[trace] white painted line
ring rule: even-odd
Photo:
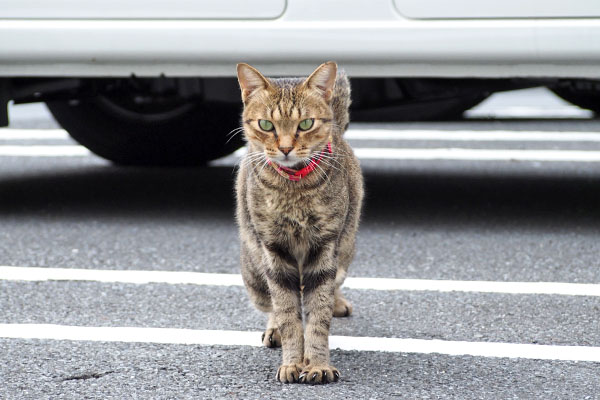
[[[516,282],[494,281],[468,281],[446,280],[404,279],[380,278],[354,278],[350,277],[345,280],[344,287],[354,289],[387,290],[420,291],[461,292],[500,293],[525,294],[540,294],[582,296],[600,296],[600,284],[590,284],[555,282]]]
[[[499,149],[479,149],[457,148],[365,148],[355,147],[354,152],[357,157],[361,159],[390,160],[442,160],[465,161],[530,161],[563,162],[596,162],[600,161],[600,151],[558,150],[521,150]],[[237,150],[233,155],[237,157],[243,157],[247,150],[244,147]]]
[[[247,147],[245,146],[240,148],[233,153],[234,156],[240,157],[244,156],[247,152]]]
[[[519,142],[528,141],[559,142],[600,142],[600,132],[586,131],[579,132],[575,131],[513,131],[499,130],[483,131],[461,130],[398,130],[376,129],[357,129],[351,128],[344,135],[345,139],[356,140],[408,140],[412,141],[425,140],[454,141],[515,141]],[[0,128],[0,140],[62,140],[71,138],[64,129],[24,129]]]
[[[567,151],[555,150],[524,150],[488,149],[444,148],[355,148],[354,152],[358,158],[364,159],[397,160],[451,160],[504,161],[537,161],[560,162],[596,162],[600,161],[600,151],[579,151],[571,150]]]
[[[474,131],[460,130],[456,131],[436,130],[396,130],[374,129],[349,129],[343,136],[349,140],[390,140],[425,141],[429,140],[446,141],[508,141],[523,142],[527,141],[546,142],[600,142],[600,133],[598,132],[545,131],[507,131],[503,130],[485,131]]]
[[[66,131],[62,129],[24,129],[2,128],[0,130],[0,140],[54,140],[69,139],[70,137]]]
[[[30,339],[119,342],[201,345],[249,346],[258,347],[262,346],[260,337],[262,332],[215,330],[201,330],[166,328],[122,327],[89,327],[42,324],[0,324],[0,337],[14,339]],[[345,350],[414,353],[429,354],[433,353],[457,356],[467,356],[551,360],[600,362],[600,347],[582,346],[563,346],[508,343],[478,342],[370,337],[330,336],[330,348]]]
[[[506,161],[510,160],[523,161],[582,162],[600,162],[600,151],[560,150],[524,150],[490,149],[444,148],[355,148],[354,153],[362,159],[403,160],[467,160],[490,161]],[[375,139],[379,138],[392,139],[403,138],[413,140],[445,140],[447,134],[454,140],[516,140],[520,133],[516,132],[500,131],[488,137],[489,132],[478,132],[460,131],[450,134],[444,131],[393,131],[371,130],[357,130],[346,133],[348,138],[361,140],[366,138]],[[83,146],[75,145],[66,145],[46,146],[42,145],[4,146],[0,145],[0,156],[46,156],[50,157],[77,156],[88,156],[93,154]],[[589,132],[571,133],[543,132],[529,131],[520,139],[540,141],[563,141],[567,135],[572,136],[572,141],[600,141],[600,134]],[[240,148],[233,155],[240,157],[246,152],[246,148]],[[57,134],[61,130],[55,130]],[[13,137],[12,133],[7,136]]]
[[[575,119],[589,119],[594,117],[593,111],[579,108],[579,107],[569,105],[558,108],[548,108],[524,106],[512,106],[492,108],[485,107],[477,108],[465,111],[464,116],[467,118],[488,118],[511,119],[562,119],[566,118]]]
[[[458,161],[462,160],[475,161],[535,161],[558,162],[600,162],[600,151],[587,151],[533,150],[507,150],[448,148],[355,148],[354,151],[358,158],[365,159],[392,160],[453,160]],[[0,156],[21,156],[32,157],[36,156],[57,157],[88,156],[93,154],[83,146],[70,145],[66,146],[56,145],[58,146],[0,146]],[[236,155],[242,154],[246,150],[237,150]]]
[[[435,353],[456,356],[469,356],[507,358],[518,358],[548,360],[583,361],[600,362],[600,347],[582,346],[563,346],[489,342],[476,342],[393,338],[373,337],[330,336],[330,348],[334,349],[366,351],[395,352],[430,354]]]
[[[10,145],[6,146],[0,146],[0,156],[39,157],[45,156],[50,157],[79,156],[88,156],[93,154],[83,146],[73,145],[41,146],[37,145],[31,146],[26,145],[22,146],[13,146]]]
[[[104,341],[109,342],[126,342],[149,343],[181,344],[218,345],[261,346],[261,332],[255,332],[214,330],[201,330],[166,328],[120,327],[93,327],[69,326],[46,324],[0,324],[0,337],[16,339],[34,339]]]
[[[240,274],[226,274],[177,271],[111,270],[56,268],[0,266],[0,280],[29,281],[85,281],[142,284],[153,283],[206,285],[225,286],[244,286]],[[379,290],[462,292],[565,295],[576,296],[600,296],[600,284],[592,284],[553,282],[515,282],[493,281],[469,281],[378,278],[347,277],[343,286],[352,289]]]
[[[0,280],[41,281],[87,281],[121,283],[142,284],[155,283],[178,284],[210,285],[219,286],[243,286],[241,275],[237,274],[204,273],[180,271],[158,271],[136,270],[109,270],[87,269],[55,268],[24,267],[0,266]]]

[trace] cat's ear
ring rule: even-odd
[[[337,73],[337,63],[330,61],[319,66],[307,79],[304,84],[309,88],[318,91],[328,103],[331,100]]]
[[[243,101],[245,103],[247,99],[251,94],[257,90],[262,89],[267,89],[270,85],[269,81],[255,68],[245,63],[238,63],[237,66],[237,73]]]

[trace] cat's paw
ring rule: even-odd
[[[334,306],[333,315],[335,317],[346,317],[351,315],[353,310],[351,303],[349,301],[342,297],[336,297]]]
[[[302,364],[289,364],[287,365],[281,365],[277,371],[276,380],[283,383],[293,383],[298,382],[299,377],[302,370]]]
[[[282,343],[281,340],[281,336],[278,329],[276,328],[268,328],[262,335],[262,341],[265,346],[269,348],[281,347]]]
[[[340,374],[338,370],[334,367],[326,365],[308,365],[303,367],[302,371],[299,376],[299,383],[318,384],[322,384],[332,382],[337,382],[340,378]]]

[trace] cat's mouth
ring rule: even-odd
[[[300,159],[300,162],[294,162],[290,159],[287,166],[277,162],[269,158],[267,160],[270,165],[273,166],[280,175],[293,181],[297,181],[301,179],[317,168],[319,163],[325,155],[325,153],[332,153],[331,143],[328,143],[326,147],[318,154],[314,154],[308,160]],[[289,161],[284,159],[283,161]]]
[[[307,166],[313,161],[319,158],[320,152],[313,152],[310,156],[306,157],[299,157],[296,155],[291,154],[286,156],[282,156],[274,158],[270,158],[271,162],[272,162],[282,167],[293,170],[299,170]]]
[[[303,160],[296,157],[291,158],[287,157],[279,159],[275,160],[271,161],[274,162],[279,165],[290,169],[300,169],[306,166],[310,161],[310,159]]]
[[[312,151],[309,155],[304,157],[300,157],[295,154],[289,154],[285,156],[281,156],[274,158],[268,157],[271,162],[285,168],[295,170],[299,170],[308,166],[316,161],[318,165],[318,161],[323,157],[323,153],[327,152],[331,153],[331,145],[329,142],[325,147],[325,148],[319,151]]]

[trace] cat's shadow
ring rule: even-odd
[[[544,226],[558,221],[571,226],[600,226],[600,174],[583,177],[577,176],[490,175],[477,172],[422,172],[365,168],[366,196],[363,223],[447,224],[492,222],[501,225],[509,223],[524,223]],[[206,217],[233,220],[235,170],[231,167],[178,168],[133,168],[107,165],[70,169],[56,169],[6,178],[0,177],[0,215],[58,216],[84,218],[113,217],[142,218],[186,218]]]

